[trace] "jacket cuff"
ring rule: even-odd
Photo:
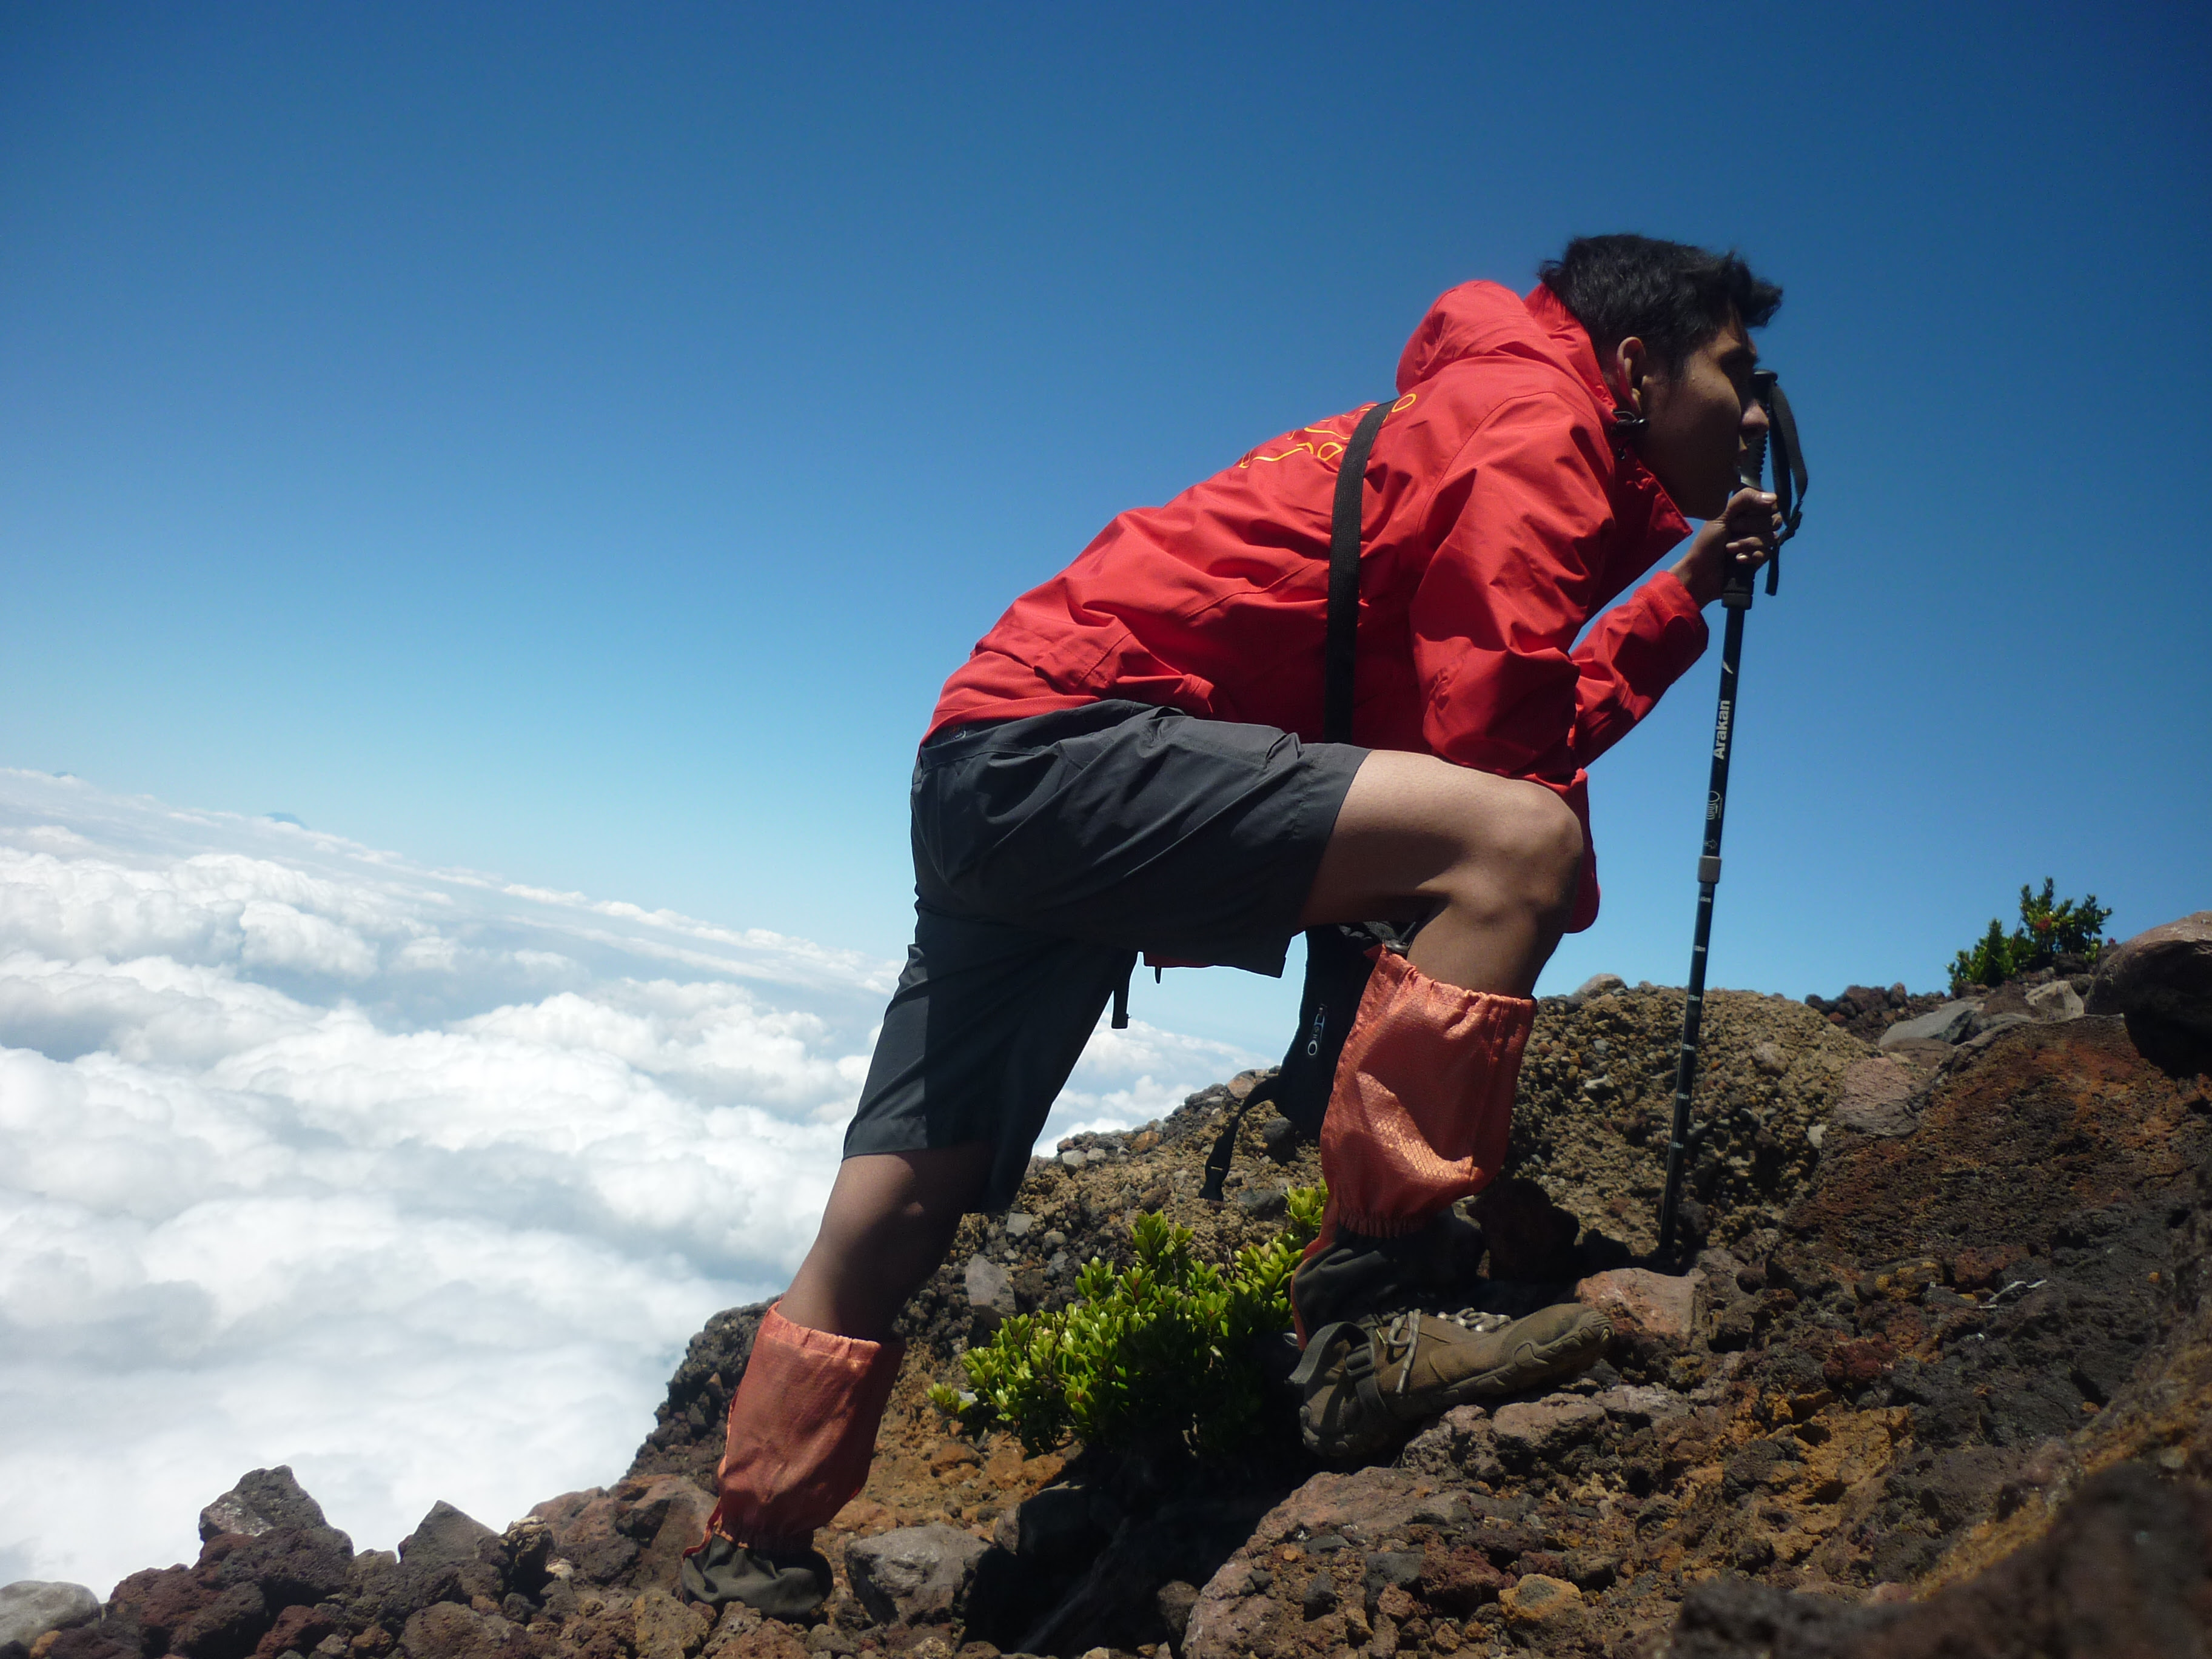
[[[1672,570],[1664,570],[1641,586],[1633,600],[1642,612],[1631,625],[1632,634],[1645,641],[1651,655],[1647,663],[1659,675],[1655,684],[1643,684],[1644,674],[1638,673],[1637,691],[1655,700],[1699,659],[1709,642],[1710,631],[1699,605]]]

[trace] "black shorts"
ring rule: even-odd
[[[1070,711],[955,728],[923,745],[911,787],[918,915],[915,941],[887,1012],[844,1150],[846,1157],[989,1142],[996,1149],[984,1208],[1010,1204],[1048,1112],[1138,952],[1277,975],[1364,748],[1306,742],[1273,728],[1206,720],[1151,705],[1107,701]]]

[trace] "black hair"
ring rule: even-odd
[[[1559,259],[1546,262],[1538,271],[1541,281],[1588,331],[1602,362],[1623,337],[1641,337],[1669,374],[1679,373],[1690,354],[1709,341],[1735,315],[1747,330],[1765,325],[1782,302],[1782,289],[1757,276],[1734,249],[1722,254],[1686,244],[1624,234],[1572,239]]]

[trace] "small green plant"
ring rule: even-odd
[[[1952,990],[1955,995],[1972,985],[1996,987],[2013,975],[2052,966],[2058,956],[2073,954],[2094,963],[2100,950],[2102,926],[2112,913],[2110,908],[2098,905],[2094,893],[2077,900],[2056,900],[2054,879],[2046,878],[2039,895],[2025,884],[2020,893],[2020,924],[2008,935],[1998,919],[1992,919],[1984,935],[1971,950],[1957,952],[1951,968]]]
[[[1032,1455],[1054,1448],[1073,1435],[1088,1445],[1119,1449],[1169,1442],[1207,1453],[1228,1449],[1249,1437],[1261,1421],[1267,1384],[1251,1350],[1254,1338],[1291,1328],[1290,1279],[1305,1246],[1318,1233],[1326,1189],[1316,1187],[1290,1191],[1288,1226],[1274,1240],[1240,1249],[1227,1272],[1192,1257],[1192,1231],[1152,1213],[1139,1215],[1133,1228],[1134,1265],[1118,1273],[1095,1257],[1078,1274],[1078,1300],[1062,1311],[1009,1317],[988,1344],[963,1356],[972,1391],[963,1395],[940,1383],[929,1392],[933,1403],[973,1431],[994,1422],[1011,1429]]]

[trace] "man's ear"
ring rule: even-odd
[[[1629,336],[1621,339],[1614,348],[1607,377],[1615,396],[1624,405],[1639,414],[1644,414],[1643,401],[1645,385],[1650,371],[1650,356],[1644,342],[1639,337]]]

